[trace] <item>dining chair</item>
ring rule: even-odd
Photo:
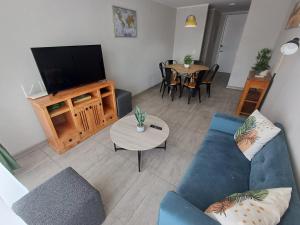
[[[182,96],[182,95],[184,88],[187,88],[189,91],[188,100],[188,104],[190,104],[191,97],[194,96],[198,91],[199,103],[201,103],[201,92],[200,87],[202,80],[203,77],[205,73],[205,71],[201,71],[192,75],[192,77],[190,79],[186,80],[182,87],[180,96]]]
[[[166,88],[168,88],[168,92],[171,96],[172,102],[174,99],[174,95],[177,90],[178,85],[180,89],[180,94],[181,92],[181,88],[182,86],[180,77],[179,77],[177,72],[169,68],[165,68],[165,79],[163,83],[163,90],[162,97],[163,99]]]
[[[219,69],[219,65],[218,64],[214,64],[204,76],[202,81],[200,85],[206,85],[206,90],[208,97],[210,97],[211,91],[211,86],[216,74],[217,73]]]
[[[172,59],[170,60],[168,60],[164,63],[167,65],[177,64],[177,61]]]
[[[160,93],[162,90],[162,88],[164,84],[165,78],[165,74],[164,69],[165,63],[164,62],[160,62],[159,64],[159,68],[161,72],[162,80],[160,88]]]
[[[201,61],[199,60],[193,60],[193,64],[198,65],[202,65]]]

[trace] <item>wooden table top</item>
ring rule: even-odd
[[[210,69],[207,66],[194,64],[190,65],[190,67],[189,68],[185,68],[183,64],[169,64],[171,65],[167,65],[164,67],[174,69],[176,71],[180,74],[191,74],[201,71],[206,71]]]
[[[145,122],[145,131],[139,134],[136,129],[137,123],[134,115],[131,116],[127,116],[121,119],[114,123],[110,130],[110,135],[113,142],[118,146],[127,150],[138,151],[143,151],[153,149],[159,146],[165,142],[169,135],[169,127],[164,121],[157,117],[149,115],[147,115]],[[151,124],[156,125],[162,127],[162,130],[158,130],[150,127]]]

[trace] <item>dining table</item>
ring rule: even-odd
[[[188,79],[190,79],[191,82],[193,82],[195,78],[195,74],[202,71],[208,71],[209,69],[207,66],[203,65],[195,64],[191,64],[189,67],[185,67],[184,64],[169,64],[164,66],[166,67],[164,68],[174,69],[172,70],[176,71],[179,76],[182,76]],[[173,78],[176,79],[176,76]]]
[[[175,70],[177,73],[182,74],[193,74],[202,71],[208,71],[209,69],[208,67],[204,65],[192,64],[187,68],[183,65],[185,64],[168,64],[170,65],[165,65],[166,68],[169,68]]]

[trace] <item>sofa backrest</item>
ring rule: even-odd
[[[251,167],[249,183],[249,189],[253,190],[270,188],[285,187],[292,187],[292,195],[289,208],[282,219],[280,225],[292,224],[296,224],[295,222],[300,220],[300,206],[299,193],[295,181],[291,165],[287,142],[284,132],[283,127],[279,124],[275,124],[283,130],[279,134],[263,147],[263,149],[259,151],[251,161]]]
[[[257,153],[251,162],[251,168],[249,184],[249,188],[252,189],[273,188],[278,187],[291,187],[296,189],[296,185],[291,166],[290,158],[286,139],[283,128],[280,124],[275,124],[283,130],[274,138],[264,146],[262,150]]]

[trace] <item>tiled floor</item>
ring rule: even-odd
[[[156,224],[159,203],[167,191],[174,190],[192,159],[194,154],[198,149],[209,125],[213,113],[218,111],[233,114],[241,92],[225,88],[228,80],[228,75],[219,73],[212,88],[212,98],[207,98],[203,87],[202,103],[198,104],[198,98],[193,98],[190,105],[187,104],[187,93],[180,100],[177,95],[173,103],[167,94],[162,100],[158,86],[148,90],[134,98],[134,105],[138,105],[149,114],[155,115],[166,121],[170,128],[170,135],[168,141],[167,151],[159,150],[152,150],[144,153],[142,157],[142,172],[138,174],[137,163],[137,152],[121,151],[115,153],[109,136],[109,127],[63,155],[58,155],[44,143],[18,156],[17,159],[23,168],[17,171],[16,176],[27,188],[32,189],[63,169],[71,166],[101,192],[107,214],[105,225],[152,225]]]

